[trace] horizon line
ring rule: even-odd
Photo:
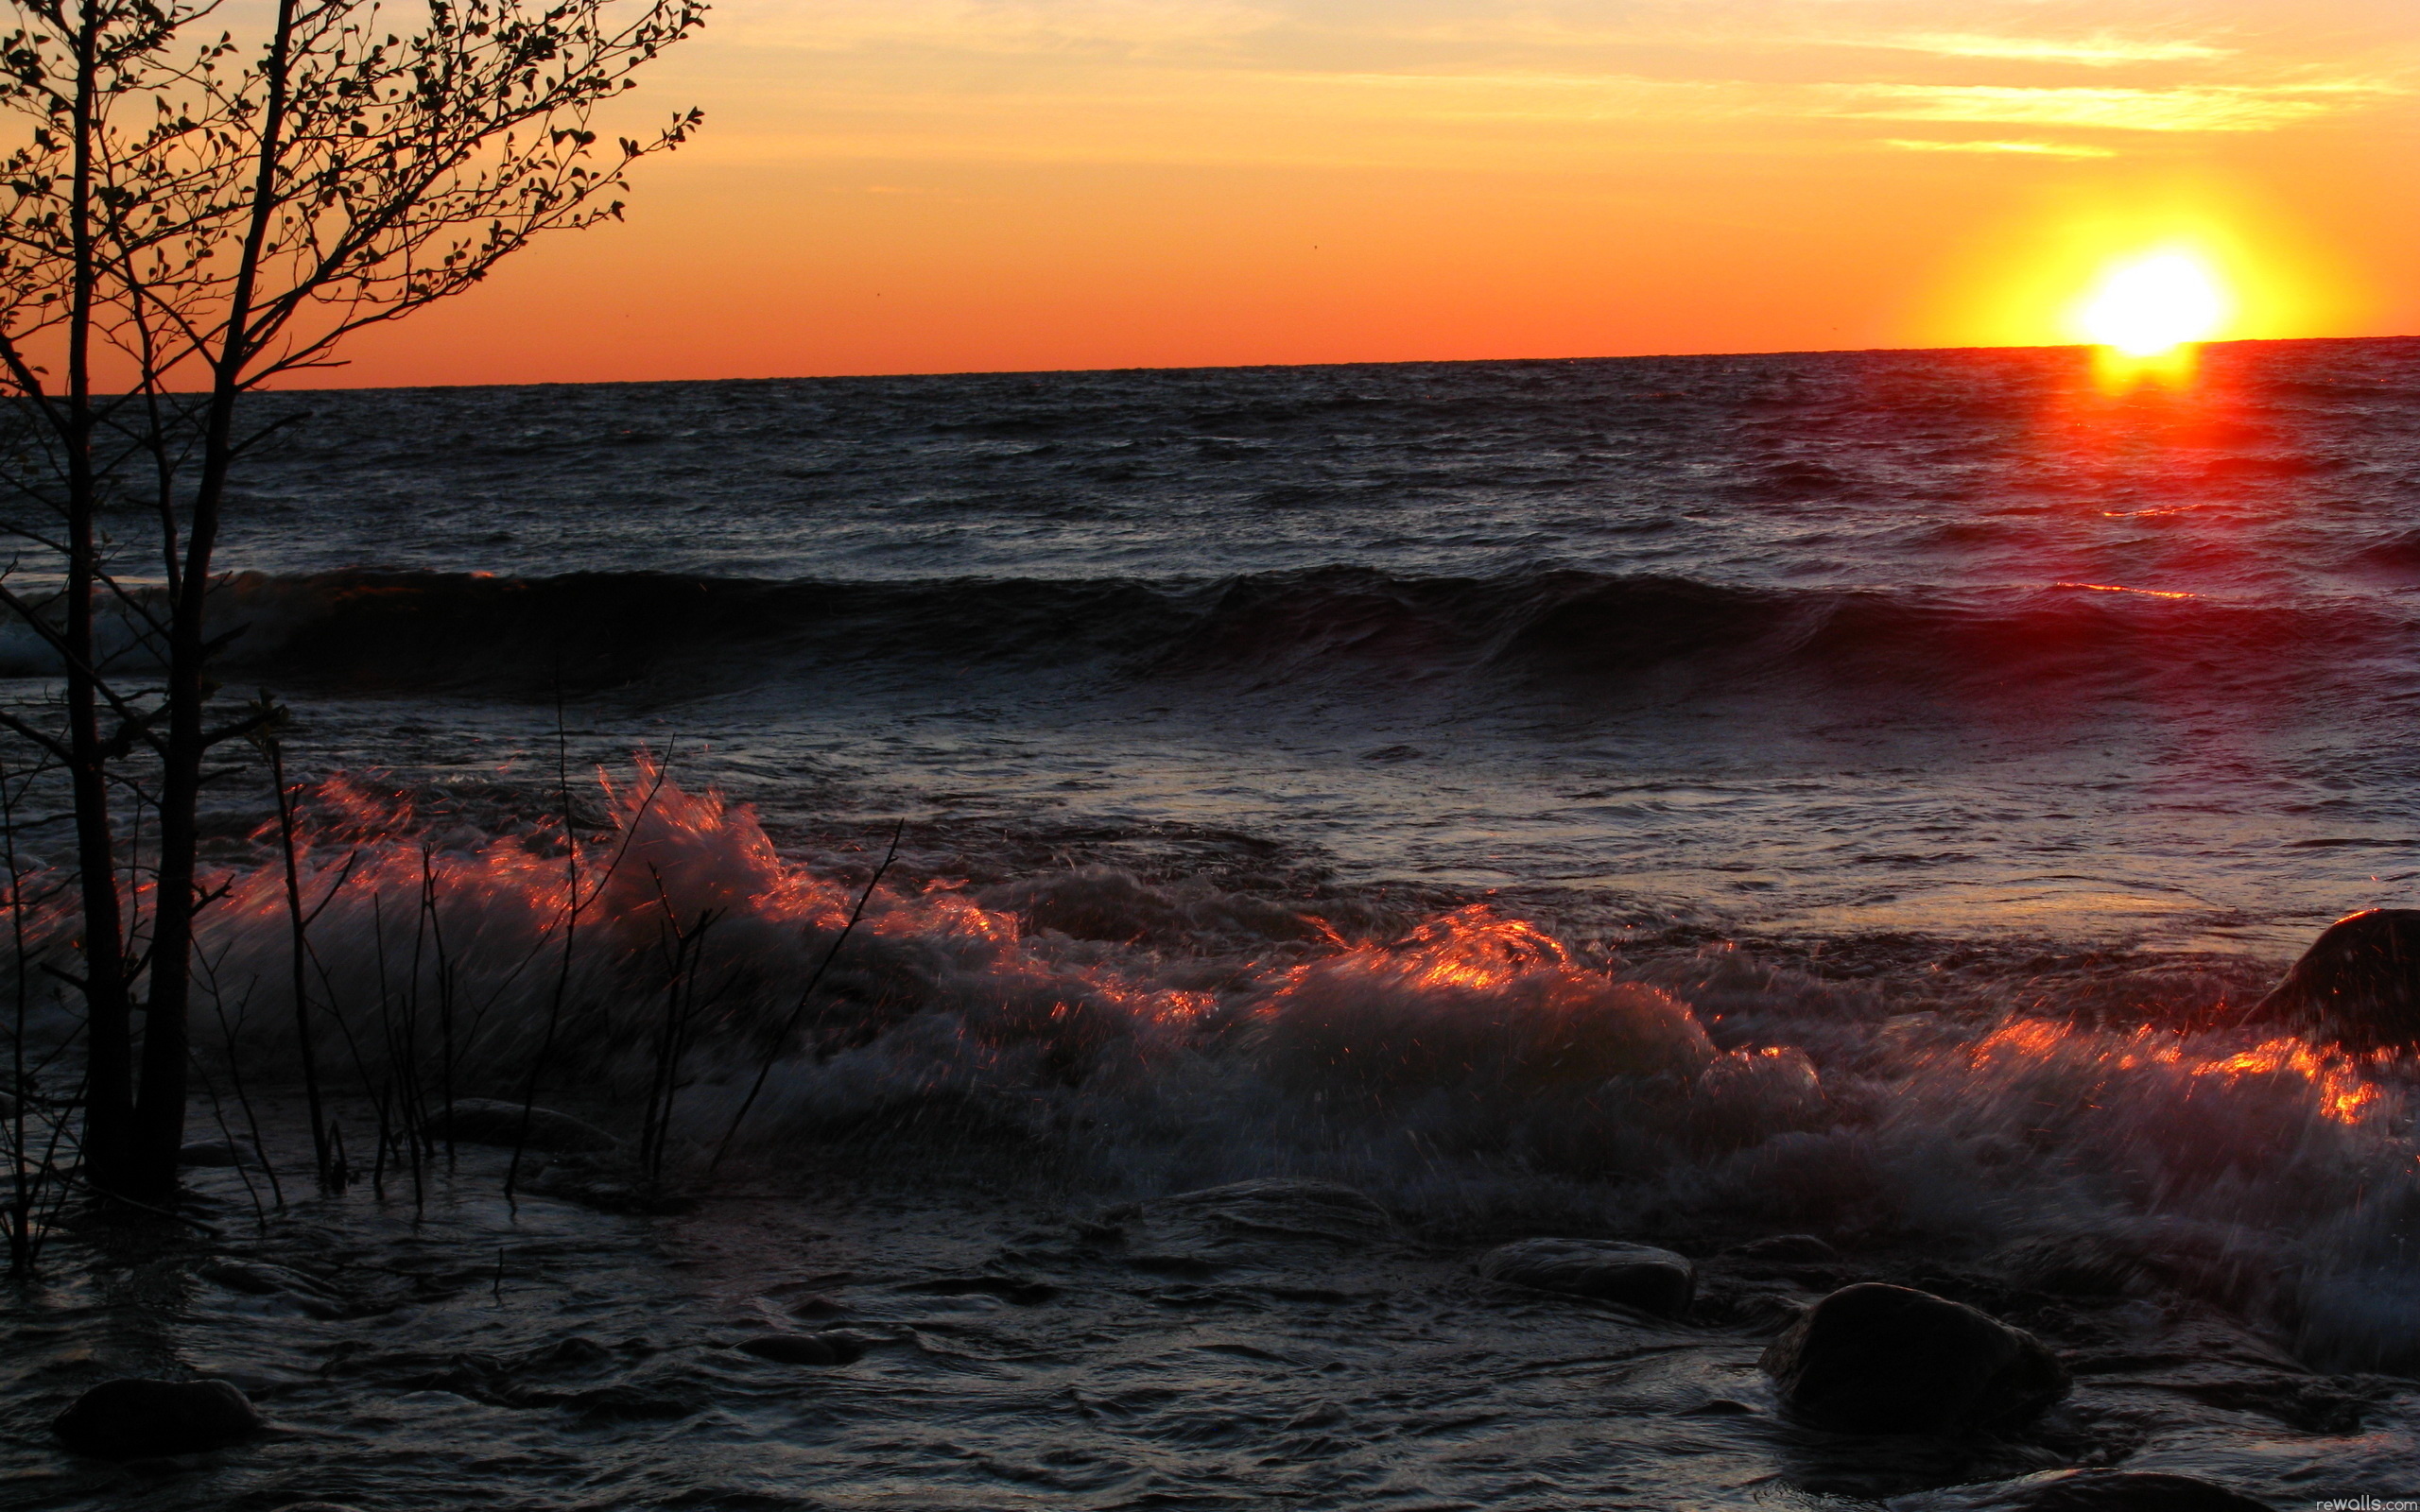
[[[2103,349],[2096,343],[2067,343],[1846,347],[1739,351],[1688,351],[1556,356],[1397,358],[1332,361],[1134,365],[1099,367],[902,369],[752,376],[581,379],[536,379],[513,382],[487,382],[343,385],[254,389],[253,394],[285,394],[570,387],[643,387],[674,384],[813,383],[919,378],[1033,377],[1144,373],[1241,372],[1330,369],[1647,362],[1686,359],[1732,359],[1932,353],[2092,352]],[[2336,342],[2389,342],[2420,339],[2420,332],[2384,335],[2240,337],[2189,344],[2200,349]]]

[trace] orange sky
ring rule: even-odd
[[[479,292],[351,348],[353,366],[314,383],[471,383],[1578,355],[2070,341],[2062,314],[2101,263],[2155,242],[2197,246],[2238,285],[2237,336],[2420,333],[2420,7],[2410,0],[2221,0],[2198,4],[2049,0],[720,0],[704,36],[662,60],[631,103],[631,124],[694,102],[709,118],[695,146],[644,167],[626,224],[533,249]]]

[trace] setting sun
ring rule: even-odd
[[[2106,268],[2076,310],[2076,326],[2090,341],[2132,357],[2149,357],[2216,335],[2229,318],[2233,301],[2221,280],[2206,262],[2190,252],[2171,249],[2137,256]]]

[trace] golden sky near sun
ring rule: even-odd
[[[2412,1],[1830,0],[1493,3],[1489,0],[720,0],[703,37],[665,60],[631,102],[633,120],[697,103],[709,120],[696,146],[643,170],[627,224],[533,250],[470,299],[363,342],[338,383],[445,383],[1571,355],[2073,341],[2075,303],[2114,259],[2182,246],[2207,261],[2232,291],[2226,336],[2420,333],[2420,5]]]

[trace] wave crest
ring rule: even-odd
[[[1343,567],[1217,579],[771,581],[636,573],[527,578],[371,572],[232,578],[218,604],[233,674],[367,691],[622,689],[667,699],[766,684],[929,686],[933,677],[1246,686],[1324,697],[1443,684],[1486,696],[1622,699],[1719,690],[1852,696],[2010,697],[2045,701],[2188,690],[2201,696],[2292,696],[2399,683],[2414,625],[2392,598],[2348,595],[2270,598],[2200,596],[2080,581],[1988,590],[1779,588],[1554,569],[1482,577],[1412,576]],[[26,676],[56,670],[37,637],[16,625],[0,631],[0,668]]]

